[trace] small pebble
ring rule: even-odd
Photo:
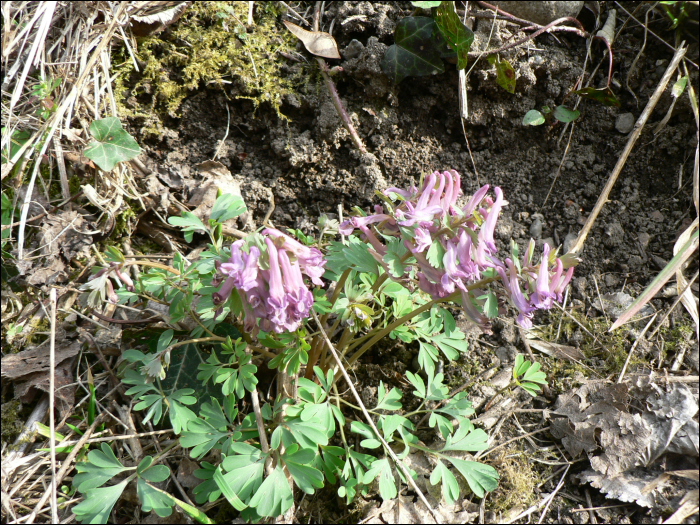
[[[537,240],[541,237],[542,231],[543,225],[542,227],[542,222],[539,217],[535,217],[529,229],[531,237]]]
[[[631,113],[625,113],[618,116],[615,123],[615,127],[618,132],[625,134],[631,132],[634,127],[635,121],[635,116]]]
[[[568,253],[574,245],[578,237],[578,235],[574,233],[570,233],[565,236],[565,237],[563,245],[563,253]]]

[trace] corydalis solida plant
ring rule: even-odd
[[[195,489],[197,503],[216,500],[222,493],[237,496],[228,500],[250,520],[283,514],[294,499],[288,481],[290,474],[298,488],[311,494],[327,481],[341,484],[338,494],[350,503],[357,493],[366,493],[373,480],[380,476],[379,493],[387,499],[397,496],[391,462],[354,450],[343,432],[336,434],[336,421],[343,429],[345,420],[334,384],[337,374],[317,326],[307,322],[312,307],[320,317],[319,322],[349,365],[386,336],[419,343],[418,364],[426,376],[405,372],[422,404],[410,414],[432,413],[428,424],[439,431],[447,444],[441,452],[422,447],[400,402],[401,393],[380,383],[374,415],[387,440],[401,440],[407,447],[435,455],[439,461],[430,481],[441,482],[445,499],[451,503],[460,493],[455,477],[440,461],[452,463],[479,498],[497,486],[498,473],[491,466],[446,455],[442,451],[474,451],[487,449],[488,436],[468,421],[474,411],[464,392],[451,397],[436,366],[441,352],[450,361],[467,350],[466,337],[442,303],[460,303],[468,317],[488,332],[490,322],[509,300],[519,311],[519,323],[527,326],[535,309],[551,307],[570,279],[572,270],[546,246],[540,264],[533,263],[534,241],[522,258],[513,244],[509,258],[498,259],[494,234],[500,210],[507,204],[500,189],[481,188],[463,205],[458,203],[462,190],[457,172],[432,173],[416,188],[386,190],[371,216],[355,216],[340,225],[324,221],[318,240],[293,232],[303,243],[272,227],[233,243],[229,251],[223,248],[220,224],[246,210],[240,198],[224,194],[215,201],[207,226],[190,212],[168,219],[191,235],[194,231],[210,234],[211,244],[192,262],[175,253],[171,267],[151,261],[127,261],[115,248],[108,258],[113,263],[87,284],[95,299],[110,295],[109,276],[119,279],[124,265],[137,264],[151,269],[142,273],[131,291],[125,285],[115,292],[120,302],[152,298],[169,305],[168,315],[173,327],[189,315],[197,322],[186,341],[173,328],[162,332],[152,354],[130,349],[122,353],[128,364],[123,380],[139,400],[135,407],[156,423],[167,412],[182,447],[191,450],[191,457],[201,460],[212,448],[222,452],[219,465],[204,463],[198,473],[205,481]],[[251,405],[241,402],[248,392],[256,398],[258,362],[252,354],[264,355],[268,368],[274,368],[296,382],[299,394],[294,400],[283,396],[240,418],[238,411]],[[173,375],[164,371],[172,362],[183,368],[185,351],[194,359],[199,386],[169,390],[162,386]],[[355,419],[349,430],[365,438],[360,444],[366,451],[381,445],[370,427]],[[184,407],[198,401],[190,394],[207,390],[212,396],[197,413]],[[219,334],[233,331],[226,321],[241,318],[243,337],[235,341]],[[324,232],[334,237],[336,230],[345,235],[344,242],[324,243]],[[99,497],[86,487],[86,501],[97,506]],[[213,347],[210,352],[200,353],[195,344],[205,342]],[[260,432],[270,433],[266,452]],[[427,401],[445,401],[428,411]],[[343,447],[329,446],[333,435]],[[308,377],[297,377],[305,364]],[[322,290],[328,279],[337,283]]]
[[[358,228],[372,247],[369,251],[392,279],[410,287],[412,278],[417,279],[419,288],[434,299],[454,299],[457,294],[466,315],[485,332],[490,332],[490,319],[497,315],[495,296],[485,289],[470,286],[495,273],[500,277],[503,286],[496,291],[519,311],[517,323],[524,328],[531,328],[534,310],[551,308],[553,299],[562,301],[562,292],[573,275],[573,266],[562,276],[564,264],[559,257],[550,262],[550,247],[545,243],[541,262],[537,268],[531,264],[535,245],[531,242],[522,264],[516,260],[517,248],[514,244],[514,262],[509,257],[502,261],[497,256],[494,233],[500,210],[507,204],[499,187],[494,188],[495,200],[487,195],[489,184],[480,188],[462,208],[456,205],[461,192],[460,176],[455,170],[440,173],[436,171],[427,177],[419,190],[415,187],[405,190],[390,188],[384,191],[384,205],[376,205],[374,215],[352,218],[340,224],[340,233],[348,235]],[[388,258],[389,250],[372,228],[390,243],[398,239],[406,249],[400,256],[399,264],[394,264],[398,251]]]

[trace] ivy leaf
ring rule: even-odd
[[[395,43],[387,49],[381,63],[381,69],[393,82],[399,84],[406,76],[424,76],[444,72],[444,66],[440,57],[440,51],[445,45],[444,38],[433,19],[426,17],[405,17],[398,22],[394,33]]]
[[[455,468],[460,472],[467,482],[472,491],[477,497],[483,498],[484,494],[497,488],[499,476],[496,470],[492,467],[478,462],[463,460],[448,456],[444,456],[446,460],[452,463]]]
[[[129,481],[128,479],[116,485],[91,489],[84,496],[85,500],[72,508],[72,512],[76,515],[76,520],[81,522],[106,524],[112,509],[121,496]]]
[[[397,490],[393,474],[391,470],[391,466],[387,458],[384,458],[373,462],[368,471],[363,475],[363,484],[370,484],[379,474],[379,491],[383,500],[389,500],[395,498],[397,495]]]
[[[108,118],[92,121],[89,130],[95,141],[91,142],[83,152],[84,156],[94,161],[101,170],[109,172],[120,162],[133,159],[141,153],[139,145],[122,127],[120,120],[115,117],[106,117]]]
[[[142,503],[142,511],[145,512],[155,511],[158,516],[162,518],[172,515],[172,506],[174,503],[173,499],[166,493],[157,490],[140,477],[137,482],[137,493]],[[168,468],[163,466],[166,470]]]
[[[91,489],[99,487],[115,476],[123,472],[128,469],[122,465],[116,457],[107,443],[101,443],[101,450],[93,450],[88,453],[88,461],[76,463],[76,470],[80,473],[73,477],[73,486],[79,491],[84,493]]]
[[[217,198],[210,213],[210,219],[215,220],[222,223],[232,218],[234,218],[242,214],[246,211],[246,206],[243,200],[240,196],[231,194],[223,194]]]
[[[432,485],[436,485],[438,482],[442,482],[442,491],[443,497],[448,505],[452,505],[459,496],[459,486],[455,477],[449,469],[438,459],[437,464],[430,477],[430,481]]]
[[[512,94],[515,92],[516,83],[515,72],[511,64],[505,59],[501,60],[499,57],[493,56],[489,56],[488,61],[491,65],[495,65],[497,74],[496,80],[498,85],[508,92]]]
[[[271,517],[284,514],[293,504],[293,494],[285,475],[279,464],[271,475],[267,477],[250,501],[249,506],[254,508],[259,515]]]
[[[400,402],[397,402],[402,398],[400,391],[396,388],[392,388],[390,391],[386,392],[382,381],[380,381],[377,394],[378,398],[378,402],[375,409],[380,410],[399,410],[402,406]]]
[[[436,22],[439,29],[448,44],[457,54],[458,59],[457,68],[459,70],[466,68],[468,61],[468,53],[473,42],[474,38],[474,33],[462,23],[457,14],[454,10],[452,2],[443,1],[437,9],[436,14]]]

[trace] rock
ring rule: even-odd
[[[542,222],[539,216],[535,215],[532,223],[529,229],[530,235],[536,240],[540,238],[542,234]]]
[[[620,115],[616,118],[615,127],[618,132],[625,134],[631,132],[634,127],[635,119],[634,115],[631,113],[625,113]]]
[[[503,10],[517,17],[543,25],[547,24],[562,17],[576,17],[584,5],[584,1],[540,1],[536,2],[532,1],[498,1],[492,3]]]
[[[345,48],[343,51],[343,55],[345,59],[353,59],[359,56],[362,52],[364,48],[361,42],[354,38]]]

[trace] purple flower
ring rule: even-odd
[[[386,254],[387,249],[377,238],[372,230],[365,225],[361,225],[360,228],[361,231],[366,237],[376,252],[382,257]]]
[[[495,187],[494,191],[496,195],[496,200],[491,207],[485,220],[479,232],[479,236],[478,236],[480,244],[483,242],[490,254],[494,254],[498,251],[493,237],[496,223],[501,209],[504,204],[502,191],[499,187]]]
[[[354,229],[357,229],[367,225],[386,220],[393,220],[393,218],[389,215],[381,213],[377,213],[377,214],[364,217],[352,217],[341,224],[338,231],[343,235],[350,235]]]
[[[424,251],[430,247],[432,243],[432,239],[430,233],[425,229],[421,227],[416,227],[414,230],[414,238],[416,245],[410,248],[412,253],[420,252]]]
[[[497,271],[512,303],[519,312],[517,320],[518,324],[524,328],[531,328],[532,324],[532,313],[535,309],[530,304],[521,291],[517,272],[513,263],[508,257],[505,261],[509,271],[509,277],[507,276],[504,267],[496,266]]]
[[[235,287],[246,292],[256,285],[256,281],[258,270],[257,262],[260,255],[259,249],[255,246],[250,246],[250,251],[247,255],[240,249],[244,242],[242,239],[233,243],[231,250],[231,256],[228,262],[220,264],[220,271],[222,274],[233,278]]]
[[[325,272],[324,268],[326,261],[323,257],[322,253],[316,248],[310,248],[302,244],[285,234],[273,228],[268,228],[262,231],[262,235],[268,235],[273,238],[281,238],[285,240],[281,248],[293,254],[297,258],[300,268],[310,278],[313,284],[323,286],[323,281],[320,279]]]
[[[552,293],[556,295],[557,301],[560,302],[563,300],[563,292],[566,287],[571,279],[574,271],[574,267],[570,267],[562,280],[558,282],[555,286],[553,285]]]
[[[466,206],[462,210],[465,216],[469,217],[478,206],[484,198],[490,186],[487,184],[480,188],[472,197]]]
[[[443,257],[443,265],[445,269],[445,274],[442,278],[442,282],[444,286],[447,286],[447,280],[451,281],[459,288],[464,291],[466,291],[466,287],[462,279],[468,278],[468,275],[457,266],[457,251],[454,243],[448,241],[447,244],[445,253]]]
[[[459,241],[457,245],[457,256],[459,259],[458,266],[465,275],[466,278],[474,281],[480,279],[480,273],[478,265],[471,259],[472,243],[471,236],[461,229],[459,236]]]
[[[268,295],[266,299],[266,306],[268,317],[274,324],[274,328],[277,333],[282,332],[285,326],[287,317],[286,312],[287,303],[279,261],[279,254],[274,242],[270,239],[266,237],[265,242],[268,250],[269,272],[269,278],[268,282],[269,286]]]
[[[537,279],[535,292],[532,296],[532,303],[535,308],[540,309],[550,309],[552,306],[552,298],[554,295],[550,290],[550,282],[548,268],[549,263],[548,260],[550,249],[549,245],[545,243]]]

